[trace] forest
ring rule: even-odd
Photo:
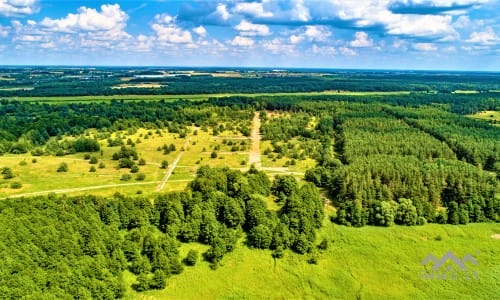
[[[0,200],[0,249],[4,264],[0,264],[0,293],[4,298],[110,299],[123,298],[130,289],[136,292],[168,289],[169,280],[203,262],[214,272],[226,267],[225,257],[240,247],[264,252],[276,263],[288,255],[297,255],[312,265],[321,264],[320,257],[334,241],[318,234],[327,223],[347,228],[368,226],[393,227],[422,226],[429,223],[457,225],[500,222],[500,126],[467,115],[483,111],[499,111],[498,86],[489,74],[476,75],[470,82],[431,74],[407,74],[399,78],[403,84],[398,86],[395,78],[371,73],[352,74],[338,79],[336,74],[306,77],[266,78],[257,78],[228,79],[180,76],[163,78],[172,93],[183,94],[188,89],[198,93],[213,92],[312,91],[330,89],[350,89],[364,80],[363,91],[398,91],[406,84],[413,86],[410,94],[310,95],[274,95],[209,97],[205,100],[191,101],[187,98],[174,101],[130,101],[118,100],[81,103],[45,103],[36,99],[25,101],[8,97],[10,91],[2,91],[0,98],[0,158],[23,159],[16,168],[27,165],[25,158],[54,160],[77,154],[82,155],[93,171],[102,164],[103,149],[108,150],[116,169],[146,168],[137,143],[172,133],[171,142],[149,149],[162,159],[171,152],[188,153],[196,141],[188,139],[203,134],[221,142],[199,152],[212,160],[193,159],[193,175],[182,191],[126,194],[117,193],[107,197],[87,192],[81,195],[41,195]],[[221,147],[232,153],[246,149],[251,135],[251,119],[258,115],[262,142],[259,150],[265,167],[236,162],[240,168],[230,167],[219,156]],[[88,92],[61,84],[68,92],[62,92],[52,86],[41,93],[41,87],[19,93],[27,96],[72,95]],[[15,168],[0,165],[3,185],[14,187]],[[122,71],[108,69],[106,75],[91,75],[111,81]],[[479,93],[454,94],[450,91],[472,88]],[[156,171],[168,168],[168,161],[150,167]],[[63,177],[69,166],[61,163],[57,171]],[[98,94],[106,94],[108,82],[100,90],[88,85]],[[41,74],[49,86],[52,72]],[[124,138],[140,131],[140,139]],[[191,248],[185,255],[178,249]],[[204,245],[204,252],[192,245]]]

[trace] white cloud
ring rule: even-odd
[[[169,43],[177,44],[186,43],[192,43],[192,37],[190,32],[182,29],[173,24],[169,25],[157,24],[152,24],[152,28],[155,32],[157,36],[158,41]]]
[[[163,13],[155,16],[155,20],[157,23],[166,24],[170,24],[174,22],[175,22],[175,17],[172,17],[171,15],[164,13]]]
[[[373,44],[373,40],[368,38],[368,34],[364,32],[356,32],[355,34],[355,38],[354,40],[350,42],[350,46],[353,47],[371,47]]]
[[[227,21],[231,16],[231,15],[228,11],[226,5],[222,4],[218,4],[216,8],[215,15],[219,16],[223,21]]]
[[[8,17],[15,16],[28,15],[36,13],[39,11],[37,4],[37,0],[0,0],[0,15]]]
[[[262,41],[262,46],[265,50],[269,51],[274,54],[296,55],[295,45],[287,43],[283,41],[284,40],[277,38],[273,38],[275,39]]]
[[[205,37],[207,33],[206,29],[202,26],[201,25],[199,26],[194,28],[193,31],[193,32],[199,36],[204,37]]]
[[[254,24],[249,22],[245,20],[242,20],[239,24],[234,27],[236,30],[240,31],[240,35],[245,36],[266,36],[271,34],[271,33],[268,26],[259,24]]]
[[[245,2],[241,3],[237,3],[235,7],[233,8],[233,12],[248,15],[253,17],[262,18],[266,18],[273,17],[273,13],[271,12],[265,12],[263,7],[263,3],[253,2],[247,3],[249,2]]]
[[[451,26],[452,16],[432,15],[397,15],[397,17],[387,24],[388,33],[394,35],[402,35],[418,37],[431,37],[435,38],[442,37],[450,37],[457,36],[457,31]]]
[[[250,47],[254,45],[254,40],[248,37],[236,36],[230,43],[231,45],[241,47]]]
[[[100,31],[114,31],[118,33],[122,31],[126,26],[126,22],[128,19],[128,15],[122,10],[118,4],[112,5],[102,5],[99,13],[96,9],[84,7],[80,7],[77,14],[70,13],[65,18],[57,19],[45,18],[39,23],[47,30],[59,32]]]
[[[414,49],[417,50],[426,52],[435,51],[437,50],[437,47],[432,43],[415,43],[413,46]]]
[[[291,35],[289,39],[292,44],[297,44],[303,41],[304,40],[304,36],[302,35]]]
[[[313,44],[311,48],[312,53],[316,55],[337,55],[338,53],[337,49],[331,46],[319,46],[315,44]]]
[[[485,31],[479,32],[475,32],[471,33],[470,38],[466,41],[470,43],[475,43],[487,46],[494,45],[496,45],[500,43],[500,38],[499,38],[491,27],[486,27]]]
[[[6,26],[4,26],[0,25],[0,38],[4,38],[7,37],[10,31],[10,27]]]
[[[292,1],[293,5],[293,9],[291,11],[291,15],[293,19],[293,20],[304,21],[309,21],[311,18],[309,10],[307,6],[305,5],[303,0],[294,0]]]
[[[345,56],[356,56],[357,54],[357,52],[352,49],[351,49],[347,47],[343,47],[339,48],[341,54]]]

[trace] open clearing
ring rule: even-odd
[[[130,290],[127,291],[127,299],[496,299],[500,288],[500,240],[492,239],[491,234],[500,234],[500,225],[492,223],[469,224],[465,226],[439,225],[432,224],[414,227],[397,226],[388,228],[367,226],[360,228],[354,228],[335,225],[325,220],[325,225],[318,234],[318,239],[327,238],[330,246],[325,252],[319,254],[318,265],[307,264],[307,258],[287,251],[284,258],[274,261],[269,250],[248,249],[241,241],[235,250],[224,257],[221,267],[213,272],[207,262],[201,261],[194,267],[186,267],[181,275],[171,277],[168,281],[166,289],[138,294]],[[467,264],[468,271],[478,273],[478,278],[469,280],[462,278],[445,280],[439,279],[427,279],[423,276],[426,271],[420,262],[430,253],[441,258],[447,251],[452,251],[459,259],[470,253],[478,262],[476,266]],[[196,249],[203,253],[208,246],[193,243],[181,245],[181,257],[185,256],[190,249]],[[125,280],[133,280],[130,274],[125,273]]]
[[[162,95],[122,95],[100,96],[65,96],[43,97],[4,97],[7,99],[32,102],[52,102],[56,103],[83,102],[98,102],[115,100],[134,101],[157,101],[161,100],[170,101],[174,101],[180,99],[188,99],[194,101],[206,100],[209,98],[219,98],[235,96],[253,97],[268,96],[313,96],[336,95],[362,96],[373,95],[407,95],[411,93],[407,91],[385,92],[362,92],[340,91],[323,91],[321,92],[313,92],[269,93],[229,93],[207,94],[194,94]]]

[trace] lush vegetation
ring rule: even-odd
[[[243,269],[254,263],[250,284],[256,284],[254,292],[242,291],[243,287],[212,293],[197,287],[197,291],[209,298],[235,296],[261,298],[273,296],[330,298],[379,297],[386,294],[375,286],[377,274],[363,269],[372,262],[380,269],[390,261],[417,265],[431,250],[455,246],[465,255],[475,241],[488,251],[482,258],[492,260],[499,254],[492,249],[490,234],[497,233],[494,223],[461,227],[451,225],[500,222],[500,128],[492,122],[463,116],[487,110],[490,116],[499,111],[498,82],[493,74],[461,74],[452,76],[422,73],[405,74],[395,77],[370,72],[297,74],[260,71],[255,73],[242,71],[236,79],[202,75],[188,76],[180,71],[164,76],[156,70],[133,70],[126,79],[122,69],[74,70],[60,73],[45,69],[35,76],[31,70],[4,72],[0,95],[16,94],[26,96],[135,93],[156,94],[281,92],[334,90],[331,94],[305,95],[266,95],[219,97],[196,101],[104,101],[81,103],[47,103],[6,98],[0,101],[0,193],[7,197],[108,187],[106,197],[95,195],[39,197],[1,200],[0,205],[0,252],[5,261],[0,267],[0,291],[5,298],[118,298],[139,293],[187,299],[184,280],[201,277],[205,283],[217,286],[210,278],[223,278],[243,260]],[[384,276],[404,276],[415,284],[389,296],[431,298],[439,294],[436,282],[428,292],[422,283],[408,277],[417,271],[414,267],[387,269]],[[492,298],[495,287],[466,290],[455,283],[443,283],[448,290],[455,289],[473,298]],[[273,282],[268,290],[255,280],[257,269],[268,280],[272,280],[271,269],[283,276],[283,284],[294,284],[296,289],[286,289]],[[255,142],[260,142],[259,163],[250,167],[247,162]],[[406,94],[345,94],[341,91],[413,91]],[[158,83],[159,88],[114,87],[124,80],[128,85]],[[479,268],[492,278],[498,275],[487,262]],[[175,193],[161,191],[172,175]],[[404,255],[423,242],[425,247],[409,258]],[[367,258],[379,257],[372,249],[382,247],[381,258],[376,262]],[[251,125],[260,124],[261,143],[253,130]],[[479,91],[468,94],[449,93],[458,89]],[[472,235],[488,233],[488,241]],[[451,242],[451,236],[461,236],[460,242]],[[353,230],[368,224],[388,228],[368,227]],[[34,89],[14,90],[29,85]],[[309,279],[309,286],[297,283]],[[328,279],[331,286],[320,288]],[[360,240],[362,232],[371,235]],[[256,262],[245,260],[255,255]],[[458,295],[450,291],[447,298]],[[434,223],[421,227],[406,227]]]

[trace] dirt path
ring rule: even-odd
[[[254,164],[256,168],[260,169],[262,166],[260,150],[260,139],[261,141],[260,128],[261,124],[260,115],[258,112],[255,112],[252,124],[251,137],[251,143],[249,151],[249,156],[248,165],[250,165]]]
[[[180,151],[180,152],[172,163],[168,166],[167,171],[165,175],[158,186],[157,185],[156,191],[161,191],[165,186],[168,180],[172,174],[177,165],[185,151],[187,151],[187,149],[190,143],[191,139],[192,138],[188,138],[183,146],[184,151]]]
[[[13,195],[6,197],[4,197],[1,199],[26,197],[43,195],[53,193],[57,194],[74,192],[90,190],[107,188],[114,187],[119,187],[139,185],[148,185],[157,183],[160,181],[150,181],[148,182],[136,182],[132,183],[114,184],[103,185],[83,187],[60,189],[51,190],[35,192],[21,194]]]

